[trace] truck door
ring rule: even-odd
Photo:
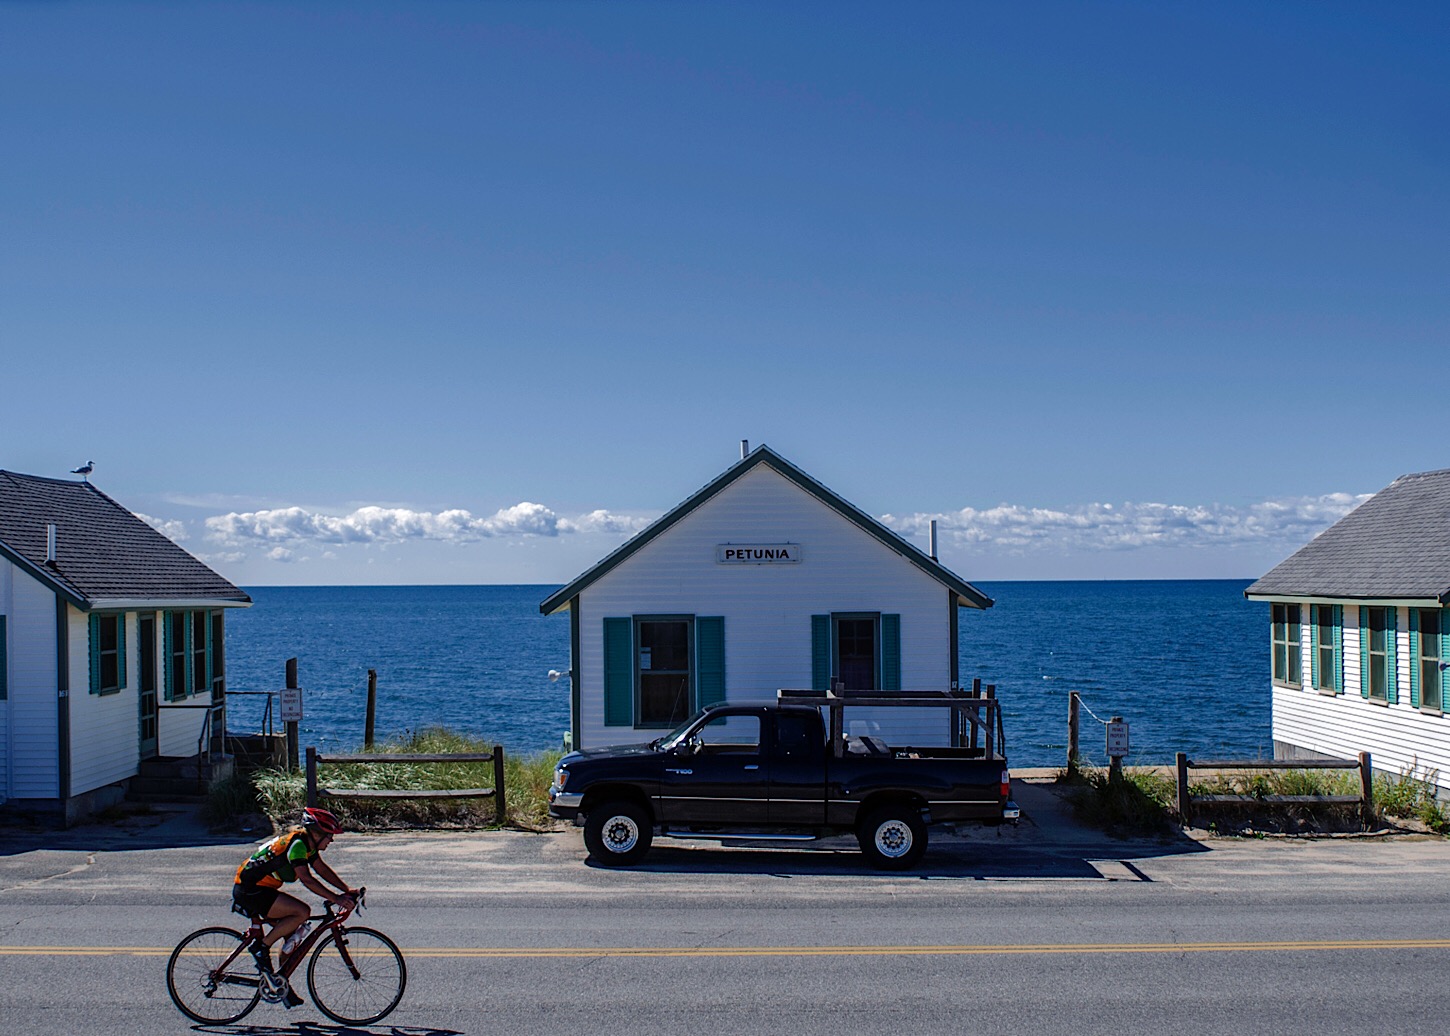
[[[661,776],[659,806],[661,819],[668,823],[739,827],[766,823],[768,800],[768,767],[762,740],[762,718],[760,709],[714,711],[690,738],[698,743],[695,753],[666,759]]]
[[[769,820],[772,825],[816,825],[825,822],[825,773],[826,763],[824,726],[817,711],[804,709],[779,710],[774,717],[774,735],[770,756],[770,795]]]

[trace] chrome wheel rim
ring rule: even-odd
[[[875,848],[884,857],[896,859],[905,855],[912,849],[913,835],[910,825],[900,819],[892,819],[884,822],[876,828],[874,839]]]
[[[640,835],[639,827],[633,819],[624,815],[617,815],[609,818],[603,825],[602,836],[606,846],[612,853],[627,853],[637,845]]]

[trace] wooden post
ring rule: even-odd
[[[494,785],[494,790],[496,809],[496,823],[501,826],[507,823],[507,811],[504,760],[504,751],[501,745],[496,744],[493,749]]]
[[[1079,749],[1080,721],[1079,710],[1080,706],[1078,692],[1070,690],[1069,697],[1068,730],[1067,769],[1069,776],[1075,775],[1078,769]]]
[[[299,743],[298,722],[289,720],[286,724],[286,732],[288,769],[295,772],[299,767]],[[294,657],[287,660],[285,672],[285,688],[294,689],[298,687],[298,659]]]
[[[979,732],[978,723],[972,723],[969,735],[969,747],[975,750],[978,746]],[[980,678],[974,678],[972,682],[972,696],[980,699],[982,690],[982,682]],[[980,722],[982,714],[980,707],[973,710],[973,717]]]
[[[310,807],[315,807],[318,801],[317,784],[317,754],[315,746],[308,746],[306,750],[306,804]]]
[[[374,744],[377,674],[375,669],[368,669],[367,699],[366,703],[364,744],[367,751],[371,751]]]
[[[983,718],[986,725],[984,740],[985,757],[991,758],[996,754],[1001,754],[1000,747],[996,744],[994,736],[995,725],[994,721],[996,710],[994,705],[992,708],[985,710]],[[995,701],[995,684],[987,684],[984,691],[984,695],[987,700]]]
[[[1177,799],[1181,822],[1188,827],[1191,817],[1191,798],[1189,794],[1188,771],[1188,759],[1187,754],[1179,751],[1176,755]]]
[[[1358,755],[1361,784],[1363,821],[1366,827],[1373,823],[1374,817],[1374,802],[1371,757],[1370,752],[1360,752]]]
[[[1122,756],[1112,755],[1110,759],[1109,779],[1110,783],[1117,784],[1122,782]],[[1122,716],[1113,716],[1111,719],[1113,723],[1118,723],[1122,722]]]

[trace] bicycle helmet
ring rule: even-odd
[[[325,809],[314,807],[308,807],[303,810],[302,824],[306,827],[328,835],[336,835],[343,832],[343,828],[336,815]]]

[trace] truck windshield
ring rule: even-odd
[[[695,725],[701,713],[697,713],[666,734],[650,743],[653,748],[663,751],[672,751],[690,728]]]

